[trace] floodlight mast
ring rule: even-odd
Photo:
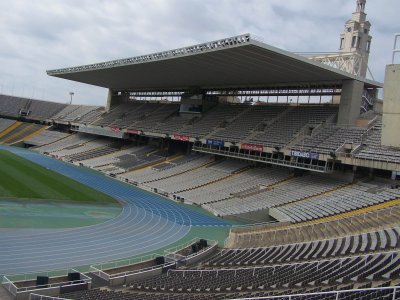
[[[72,104],[72,99],[74,95],[74,92],[69,92],[70,98],[70,103],[68,104]]]

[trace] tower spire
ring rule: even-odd
[[[366,0],[357,0],[357,5],[356,12],[360,12],[364,13],[365,10]]]

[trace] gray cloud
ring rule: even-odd
[[[186,46],[193,44],[249,32],[263,38],[266,43],[291,51],[311,52],[320,51],[337,51],[339,40],[345,21],[350,18],[355,8],[355,0],[217,0],[78,0],[0,0],[0,93],[66,102],[69,98],[69,91],[75,91],[74,103],[104,104],[107,90],[47,76],[44,70],[104,61]],[[400,9],[400,2],[396,0],[368,0],[367,5],[368,17],[372,24],[373,41],[370,62],[370,67],[376,80],[383,81],[385,65],[390,62],[393,39],[393,34],[400,31],[397,13]]]

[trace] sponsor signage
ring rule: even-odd
[[[132,129],[127,129],[127,131],[126,132],[130,134],[134,134],[139,135],[142,133],[140,130]]]
[[[207,146],[208,145],[219,147],[224,147],[224,141],[222,140],[207,139],[206,142]]]
[[[263,152],[263,145],[251,144],[241,144],[241,149],[246,150],[248,150],[258,152]]]
[[[111,130],[111,131],[116,132],[120,132],[121,130],[121,129],[116,127],[112,127]]]
[[[311,152],[299,151],[295,150],[291,150],[291,156],[305,158],[315,160],[319,160],[319,154],[317,153]]]
[[[183,135],[173,134],[172,137],[172,139],[176,140],[185,141],[189,141],[189,138],[191,137]]]

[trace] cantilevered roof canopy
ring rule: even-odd
[[[47,71],[48,75],[121,91],[172,91],[196,88],[208,90],[217,89],[263,88],[284,86],[284,87],[309,85],[318,86],[336,86],[341,85],[342,81],[355,79],[364,82],[367,87],[382,87],[381,83],[358,77],[348,73],[271,46],[254,39],[249,33],[239,36],[178,49],[130,58],[82,66]]]

